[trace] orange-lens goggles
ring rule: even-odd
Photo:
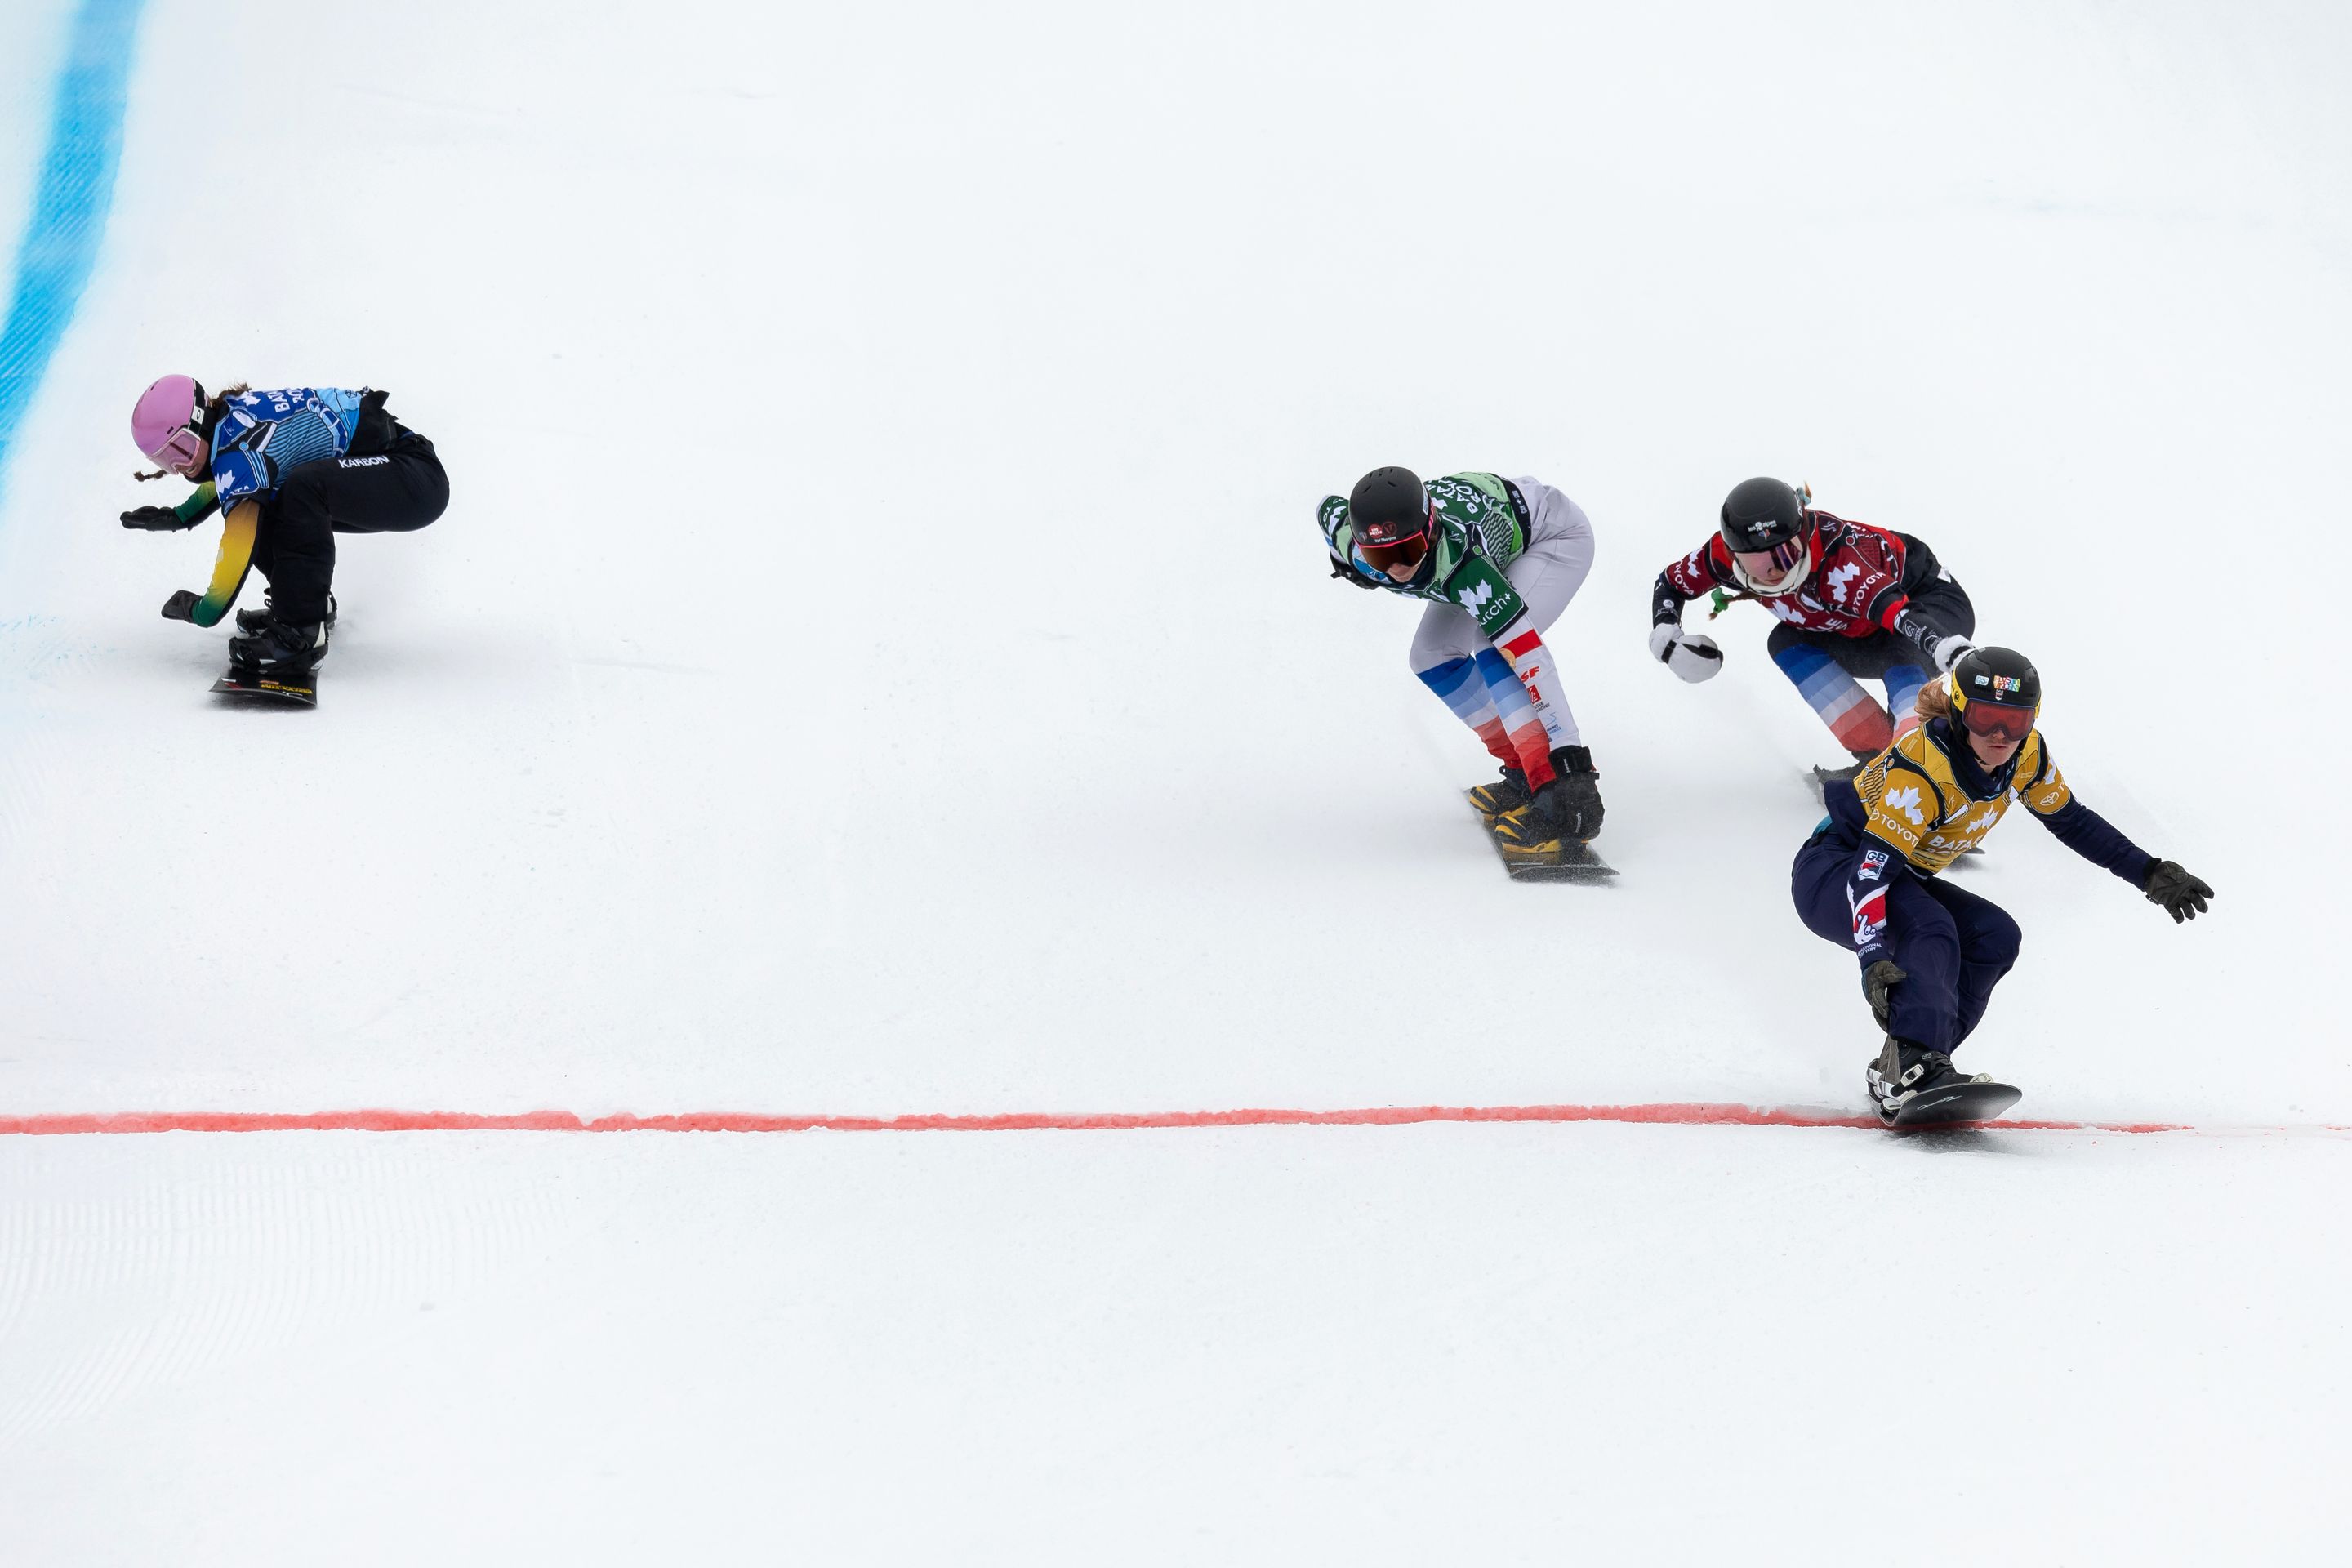
[[[1395,566],[1416,571],[1427,552],[1429,541],[1426,532],[1414,534],[1382,544],[1359,539],[1356,548],[1367,563],[1379,571],[1385,572]]]
[[[2032,731],[2036,717],[2036,710],[1994,704],[1980,700],[1968,704],[1962,715],[1965,727],[1970,733],[1986,739],[2011,744],[2021,742]]]
[[[1425,515],[1415,522],[1383,521],[1358,524],[1354,542],[1361,557],[1377,571],[1386,572],[1396,566],[1416,571],[1428,552],[1431,540],[1431,521]]]

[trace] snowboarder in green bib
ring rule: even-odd
[[[1318,510],[1334,575],[1368,590],[1381,589],[1430,602],[1411,647],[1411,668],[1479,738],[1500,764],[1502,778],[1472,793],[1507,848],[1546,853],[1597,835],[1603,810],[1592,762],[1564,694],[1555,659],[1541,637],[1586,580],[1593,560],[1593,531],[1586,513],[1560,491],[1532,479],[1462,472],[1424,483],[1406,468],[1390,467],[1365,475],[1349,497],[1328,496]]]

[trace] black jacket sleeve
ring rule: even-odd
[[[2070,799],[2064,805],[2040,819],[2061,842],[2084,858],[2101,866],[2137,888],[2144,887],[2148,873],[2159,861],[2079,799]]]
[[[1653,610],[1653,625],[1680,625],[1683,607],[1688,600],[1670,581],[1663,570],[1654,584],[1652,606]]]

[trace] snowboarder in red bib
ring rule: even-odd
[[[1993,989],[2020,955],[2021,928],[2000,906],[1950,884],[1939,875],[1988,835],[2015,801],[2075,853],[2127,881],[2179,923],[2207,910],[2213,889],[2176,863],[2150,855],[2074,795],[2053,762],[2037,721],[2042,689],[2033,666],[2013,649],[1973,648],[1918,698],[1917,723],[1862,768],[1855,779],[1825,789],[1830,814],[1795,858],[1790,889],[1800,917],[1813,933],[1849,950],[1860,960],[1862,990],[1886,1037],[1864,1079],[1882,1120],[1893,1124],[1920,1098],[1992,1080],[1958,1073],[1950,1056],[1981,1022]]]
[[[1683,605],[1695,597],[1712,595],[1717,611],[1743,598],[1758,602],[1780,620],[1768,640],[1769,654],[1851,755],[1855,765],[1822,773],[1827,780],[1849,776],[1914,724],[1916,693],[1970,648],[1976,616],[1968,596],[1925,542],[1914,537],[1853,521],[1811,506],[1811,491],[1768,477],[1736,486],[1723,504],[1716,534],[1658,574],[1654,590],[1650,653],[1686,682],[1708,679],[1721,669],[1722,651],[1712,638],[1682,630]],[[1887,702],[1884,708],[1859,684],[1865,679],[1884,681]]]

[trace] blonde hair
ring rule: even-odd
[[[1916,710],[1922,719],[1949,718],[1952,712],[1948,676],[1939,676],[1930,680],[1920,688],[1915,701]]]

